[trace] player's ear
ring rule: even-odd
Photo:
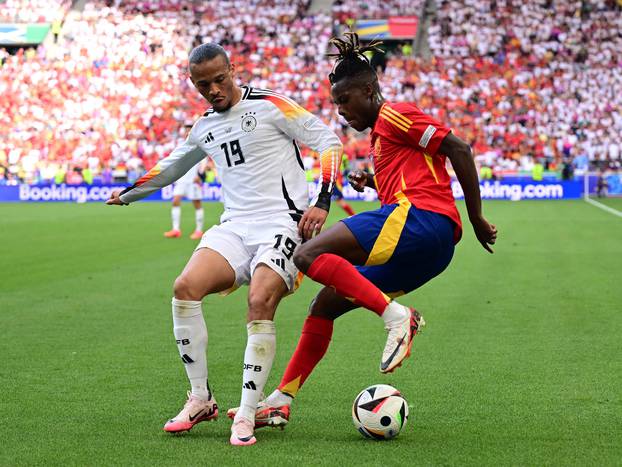
[[[230,75],[232,78],[234,77],[236,72],[235,68],[235,64],[234,63],[230,63],[229,67],[229,71]]]

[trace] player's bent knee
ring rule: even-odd
[[[309,316],[312,316],[335,321],[334,320],[341,315],[338,313],[334,313],[315,304],[318,303],[314,300],[309,308]]]
[[[309,315],[312,316],[331,320],[335,320],[344,314],[358,307],[354,303],[337,295],[334,289],[330,287],[324,287],[312,301],[309,307]]]
[[[175,279],[174,286],[174,297],[180,300],[187,300],[198,301],[202,300],[204,294],[198,288],[194,286],[191,280],[187,276],[182,274]]]
[[[294,263],[299,270],[303,272],[307,271],[315,259],[316,256],[313,253],[307,246],[308,245],[303,244],[296,248],[293,258]]]
[[[262,292],[250,292],[248,298],[248,321],[259,320],[272,320],[274,316],[275,311],[278,301],[270,294],[260,291]]]
[[[330,315],[332,314],[326,310],[326,308],[321,305],[322,301],[318,296],[314,297],[309,306],[309,316],[313,316],[318,317],[334,320],[336,318]]]
[[[321,255],[325,253],[331,253],[332,251],[328,245],[314,237],[313,239],[297,247],[294,253],[293,261],[297,268],[304,273],[308,270],[315,260]]]
[[[313,298],[309,305],[308,309],[309,315],[312,315],[313,309],[317,301],[317,296]]]

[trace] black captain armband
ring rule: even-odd
[[[322,191],[318,196],[317,200],[314,206],[315,207],[320,208],[328,212],[329,212],[330,208],[331,198],[331,193],[326,192]]]

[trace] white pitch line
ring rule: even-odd
[[[622,212],[596,201],[586,197],[583,199],[588,203],[612,214],[617,216],[622,217]]]

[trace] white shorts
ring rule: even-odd
[[[290,292],[296,289],[300,281],[299,272],[293,262],[294,249],[301,243],[297,225],[293,221],[286,219],[280,219],[244,221],[234,219],[212,227],[206,231],[196,249],[209,248],[218,252],[228,261],[235,273],[235,285],[230,291],[242,285],[248,284],[258,264],[263,263],[269,267],[282,277]]]
[[[202,187],[196,183],[192,182],[190,183],[175,183],[173,191],[173,196],[182,196],[188,199],[193,200],[202,200]]]

